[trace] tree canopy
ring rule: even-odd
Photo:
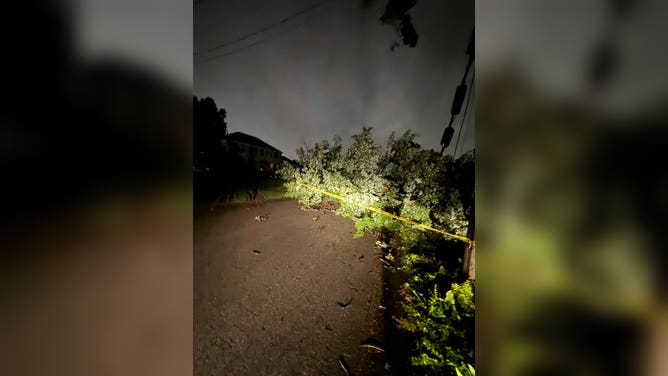
[[[212,167],[216,162],[220,160],[222,151],[220,145],[220,139],[227,134],[226,111],[218,107],[213,99],[209,97],[198,99],[195,95],[193,98],[193,125],[194,157],[195,163],[202,167]]]

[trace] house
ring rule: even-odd
[[[299,165],[295,161],[288,158],[284,156],[282,156],[281,159],[281,165],[290,164],[294,166],[295,166]]]
[[[243,160],[246,167],[261,171],[274,171],[280,167],[282,159],[282,152],[265,142],[256,137],[240,132],[235,132],[225,136],[221,140],[221,144],[226,152],[230,152],[235,154]]]

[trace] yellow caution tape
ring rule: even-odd
[[[401,217],[383,210],[363,204],[342,196],[302,183],[296,182],[299,185],[316,192],[341,200],[345,201],[349,203],[388,217],[428,230],[436,232],[467,243],[472,246],[476,245],[474,241],[463,236],[448,233],[444,231],[422,224],[416,222],[407,218]]]

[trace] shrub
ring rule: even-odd
[[[392,133],[384,151],[374,143],[370,128],[363,128],[361,133],[354,135],[352,145],[344,151],[339,136],[331,142],[324,140],[309,147],[297,149],[297,166],[286,165],[278,172],[286,182],[288,197],[295,198],[305,207],[317,208],[324,202],[326,196],[298,185],[303,182],[370,207],[381,209],[425,225],[432,226],[460,235],[465,235],[473,212],[474,153],[467,153],[455,161],[450,157],[443,157],[431,150],[423,150],[414,140],[416,135],[409,131],[397,138]],[[415,339],[410,361],[416,374],[451,375],[473,375],[474,287],[472,282],[452,283],[464,249],[462,243],[446,239],[441,235],[422,230],[342,200],[336,213],[354,220],[356,238],[371,230],[379,229],[399,235],[403,257],[399,258],[399,267],[408,274],[409,281],[402,290],[404,315],[397,319],[398,327],[413,334]],[[448,291],[442,291],[440,286],[449,286]]]
[[[303,187],[298,183],[305,183],[344,197],[362,204],[382,209],[385,205],[383,192],[386,182],[378,172],[378,162],[380,158],[380,148],[374,143],[371,133],[371,128],[363,128],[361,133],[353,136],[353,144],[343,153],[340,137],[336,137],[333,142],[323,141],[316,143],[313,147],[301,148],[297,150],[297,160],[299,167],[287,165],[282,168],[279,173],[283,179],[287,180],[287,197],[296,198],[301,205],[312,208],[318,207],[325,199],[324,195]],[[357,205],[342,201],[336,213],[356,221],[357,236],[361,236],[365,231],[383,226],[388,222],[375,213],[371,213]]]
[[[402,318],[397,319],[398,327],[414,334],[416,346],[411,358],[411,363],[417,374],[434,375],[463,375],[474,373],[473,369],[474,357],[473,353],[474,343],[474,287],[473,282],[467,281],[462,284],[452,283],[449,290],[444,293],[440,292],[438,284],[431,282],[437,279],[435,274],[425,274],[419,283],[431,283],[432,288],[423,293],[416,291],[409,283],[405,284],[403,290],[404,300],[402,304],[405,313]]]
[[[363,128],[361,133],[354,135],[352,145],[344,151],[339,136],[331,142],[324,140],[309,147],[297,149],[297,166],[286,164],[278,173],[286,181],[287,197],[294,198],[304,207],[317,208],[326,199],[323,195],[299,185],[303,183],[317,187],[357,202],[409,218],[427,225],[434,225],[448,232],[465,235],[468,224],[467,215],[471,210],[466,208],[467,201],[462,201],[460,178],[463,169],[473,172],[473,164],[456,163],[449,157],[442,158],[434,151],[422,149],[414,140],[415,134],[408,131],[397,139],[393,133],[388,140],[385,152],[373,141],[371,128]],[[355,220],[356,236],[361,236],[365,231],[386,227],[396,231],[393,221],[342,200],[336,214]],[[472,160],[468,152],[466,161]]]
[[[442,157],[434,151],[422,149],[414,140],[416,135],[408,130],[401,137],[397,138],[392,134],[388,140],[386,152],[380,162],[380,172],[389,182],[395,190],[387,193],[393,196],[395,209],[400,213],[414,214],[418,207],[428,209],[429,223],[433,223],[443,230],[465,236],[468,223],[465,206],[460,193],[459,176],[464,174],[462,170],[473,171],[474,164],[457,164],[450,156]],[[423,214],[420,219],[421,224],[426,219]]]

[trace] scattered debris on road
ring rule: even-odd
[[[340,355],[339,358],[339,364],[345,372],[347,375],[351,376],[353,375],[352,371],[346,361],[343,355]]]
[[[381,348],[377,346],[370,344],[359,345],[361,346],[359,347],[363,347],[370,348],[378,352],[384,352],[384,349]]]
[[[322,206],[324,215],[325,214],[332,214],[340,206],[337,202],[333,201],[326,201]]]
[[[319,219],[319,215],[314,216],[313,219],[312,217],[313,221],[318,221]]]
[[[368,338],[360,342],[360,347],[363,347],[370,348],[378,352],[384,352],[384,346],[382,342],[378,340],[372,338]]]
[[[386,308],[385,306],[380,305],[379,304],[377,308],[383,310],[387,309]]]
[[[386,243],[381,241],[376,240],[378,241],[375,241],[376,246],[380,248],[387,248],[390,246]]]
[[[351,304],[352,300],[352,296],[346,303],[338,302],[337,300],[338,305],[343,308],[347,307]]]
[[[194,237],[203,250],[193,254],[193,268],[206,278],[200,286],[194,309],[197,319],[192,327],[195,332],[193,366],[204,374],[293,374],[295,364],[304,365],[298,371],[345,376],[349,374],[383,374],[384,354],[359,347],[360,340],[372,335],[380,339],[384,331],[383,312],[373,308],[383,299],[382,264],[376,261],[373,251],[374,238],[369,236],[358,239],[352,238],[353,227],[350,222],[318,212],[297,211],[295,200],[276,200],[265,204],[262,208],[246,211],[245,205],[237,205],[209,214],[208,207],[195,225]],[[282,354],[286,362],[277,362],[273,356],[262,356],[273,350],[265,339],[279,339],[285,336],[293,346]],[[237,299],[244,304],[232,305],[225,303]],[[340,354],[345,358],[345,365],[338,364]],[[227,248],[223,258],[220,252],[221,247]],[[223,276],[226,283],[222,288],[220,283]],[[265,309],[265,303],[272,305],[271,309]],[[226,356],[217,356],[223,349]],[[311,220],[318,214],[318,222]],[[219,299],[209,303],[215,297]]]

